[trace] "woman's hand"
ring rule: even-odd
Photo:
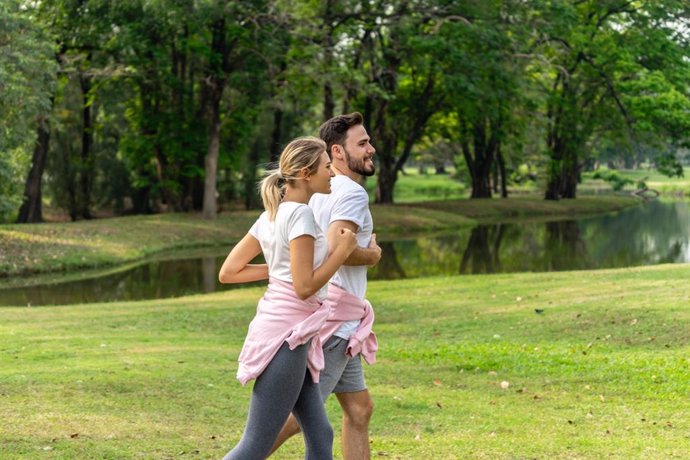
[[[357,240],[354,232],[350,230],[345,228],[341,228],[335,238],[334,245],[334,251],[340,251],[347,257],[357,246]]]

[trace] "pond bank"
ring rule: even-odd
[[[56,273],[110,266],[136,261],[165,251],[206,246],[231,245],[244,235],[258,215],[260,211],[239,211],[221,215],[216,221],[206,221],[197,214],[169,214],[123,217],[66,223],[55,223],[0,226],[0,278],[46,273]],[[641,201],[632,197],[611,195],[550,202],[535,198],[522,197],[506,199],[436,201],[416,204],[371,206],[379,238],[405,233],[409,234],[460,228],[478,223],[540,218],[564,218],[610,212],[636,205]]]

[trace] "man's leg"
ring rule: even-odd
[[[369,436],[368,432],[369,424],[373,410],[373,402],[365,384],[361,360],[362,356],[358,355],[349,360],[338,383],[333,391],[336,395],[343,410],[342,437],[341,437],[344,460],[368,460],[370,456]]]
[[[370,459],[369,435],[368,433],[369,423],[373,410],[373,402],[367,389],[359,392],[349,393],[340,393],[336,394],[343,411],[342,436],[342,442],[343,456],[345,460],[366,460]]]
[[[339,337],[333,336],[323,345],[325,367],[320,374],[319,389],[324,402],[333,391],[350,359],[345,354],[345,349],[347,345],[347,341]],[[290,414],[279,434],[271,450],[269,455],[273,453],[288,439],[301,431],[300,427],[293,414]]]

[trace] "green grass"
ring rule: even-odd
[[[639,204],[640,200],[634,197],[623,195],[601,195],[597,196],[585,196],[572,200],[547,201],[535,196],[522,196],[506,199],[495,198],[491,199],[457,200],[450,200],[421,203],[419,206],[426,209],[441,210],[451,213],[457,213],[484,223],[499,221],[504,222],[508,221],[559,217],[563,218],[587,215],[593,215],[615,211]]]
[[[394,194],[394,199],[396,203],[412,203],[436,200],[458,199],[467,198],[470,190],[467,185],[459,181],[455,180],[452,176],[453,168],[449,169],[449,174],[420,174],[417,168],[405,168],[405,174],[399,174],[396,183]],[[375,195],[376,177],[367,180],[366,188],[373,201]]]
[[[381,346],[378,363],[365,369],[376,410],[370,428],[373,458],[410,459],[652,459],[685,458],[690,450],[690,406],[687,397],[690,351],[688,265],[669,265],[620,270],[450,277],[370,283],[369,296],[377,312],[376,329]],[[0,308],[0,459],[141,459],[220,458],[239,438],[245,421],[250,391],[234,380],[235,360],[262,289],[254,288],[169,300],[42,308]],[[293,459],[302,456],[301,439],[292,439],[274,459]],[[336,432],[335,458],[339,458],[339,411],[334,400],[327,407]]]
[[[680,178],[670,178],[660,173],[654,169],[622,170],[616,170],[622,178],[630,179],[635,183],[628,185],[623,190],[630,192],[636,190],[638,181],[644,180],[648,188],[658,191],[663,196],[681,198],[686,198],[690,197],[690,168],[684,168],[684,177]],[[583,174],[584,182],[580,188],[584,191],[610,190],[611,186],[604,181],[591,179],[593,173],[588,172]]]

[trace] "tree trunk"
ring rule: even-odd
[[[388,161],[381,159],[379,163],[380,166],[378,176],[378,180],[375,195],[375,202],[381,204],[394,204],[394,189],[397,178],[397,172],[394,164]]]
[[[204,161],[205,165],[204,197],[202,214],[205,219],[215,219],[217,215],[217,169],[220,139],[220,125],[219,108],[220,100],[214,101],[214,112],[213,119],[210,126],[208,151]]]
[[[550,153],[551,157],[547,173],[547,181],[544,199],[555,201],[560,200],[561,196],[561,163],[560,159],[561,153],[553,150]]]
[[[244,184],[245,207],[247,210],[251,209],[255,209],[259,207],[259,198],[257,190],[257,176],[256,171],[259,160],[260,152],[260,148],[258,138],[253,144],[250,150],[247,163],[245,167]]]
[[[284,114],[283,109],[277,108],[274,110],[273,125],[270,149],[270,161],[276,164],[279,160],[281,149],[282,127],[282,119]]]
[[[37,223],[43,221],[42,214],[42,177],[44,170],[49,149],[50,129],[47,117],[41,115],[38,119],[37,136],[37,141],[33,151],[32,164],[25,185],[24,200],[20,208],[17,220],[17,223]]]
[[[327,0],[325,3],[325,8],[323,13],[324,33],[323,37],[322,50],[324,54],[324,72],[326,79],[324,84],[323,115],[324,122],[333,117],[334,113],[335,105],[333,93],[333,89],[330,78],[327,76],[331,74],[331,69],[333,65],[333,50],[334,46],[333,31],[333,14],[332,10],[333,4],[333,0]]]
[[[572,199],[576,198],[576,194],[579,175],[579,169],[577,156],[578,155],[572,152],[568,152],[565,157],[565,159],[562,163],[561,174],[561,185],[560,194],[562,198],[568,199]]]
[[[225,18],[221,17],[214,22],[212,29],[213,33],[212,42],[212,53],[219,59],[206,79],[208,94],[206,99],[207,106],[203,108],[208,118],[209,131],[208,136],[208,150],[204,161],[205,171],[204,194],[202,216],[207,219],[215,219],[217,215],[217,171],[220,141],[220,105],[226,81],[226,76],[229,71],[229,47],[226,40],[226,25]]]
[[[82,118],[82,134],[81,161],[79,187],[79,215],[85,219],[91,219],[90,204],[92,181],[92,174],[94,174],[93,143],[93,135],[92,106],[89,100],[89,94],[91,90],[91,76],[80,75],[80,81],[83,99]]]
[[[502,198],[508,198],[507,183],[505,164],[505,161],[499,144],[496,151],[497,161],[499,171],[500,179],[500,192]]]

